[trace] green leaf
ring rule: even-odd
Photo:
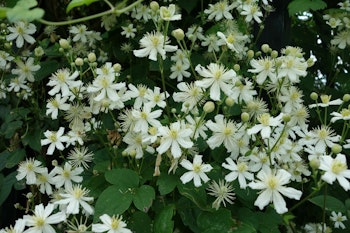
[[[289,14],[290,16],[294,15],[298,13],[312,10],[314,11],[321,10],[327,7],[327,5],[324,1],[320,0],[293,0],[293,1],[289,3],[288,8]]]
[[[239,225],[235,231],[241,233],[256,233],[257,231],[253,226],[248,223],[244,222],[243,222],[240,224]]]
[[[142,185],[141,187],[137,189],[135,194],[134,195],[133,202],[136,208],[142,211],[147,212],[152,205],[152,203],[155,198],[155,193],[154,188],[148,185]]]
[[[30,148],[38,152],[42,151],[41,150],[41,139],[42,131],[40,127],[34,126],[35,127],[30,127],[29,131],[27,133],[22,139],[23,144],[25,145],[29,145]]]
[[[178,3],[181,8],[186,10],[187,13],[190,13],[196,6],[199,1],[200,0],[190,0],[192,1],[184,0],[179,0]]]
[[[100,195],[109,185],[106,181],[103,175],[99,175],[95,176],[89,177],[84,184],[84,186],[90,190],[90,196],[95,197],[93,198],[98,198]]]
[[[105,177],[106,179],[109,183],[118,185],[118,187],[125,189],[138,187],[139,182],[139,178],[137,173],[134,171],[129,169],[123,168],[119,169],[114,169],[110,170],[105,173]]]
[[[7,150],[4,150],[4,151],[0,153],[0,171],[1,171],[6,167],[7,159],[11,154],[12,153]]]
[[[200,232],[207,233],[228,232],[233,227],[233,223],[230,210],[224,209],[220,209],[214,212],[203,212],[198,216],[197,223],[199,227],[203,230]]]
[[[72,9],[83,5],[87,5],[87,6],[94,2],[100,1],[98,0],[72,0],[68,5],[66,9],[66,11],[67,13],[72,10]]]
[[[54,60],[48,60],[50,61],[46,61],[40,62],[40,64],[41,68],[35,73],[35,79],[36,81],[40,81],[49,76],[53,73],[58,70],[60,63]]]
[[[206,204],[206,197],[207,197],[205,189],[203,187],[197,188],[196,188],[192,185],[184,185],[180,184],[179,186],[178,184],[178,189],[181,195],[185,196],[198,206],[200,209],[205,210],[211,210],[211,207],[208,207]]]
[[[118,185],[113,185],[104,190],[99,197],[96,203],[95,207],[94,222],[98,221],[99,216],[100,216],[104,214],[114,215],[119,214],[123,214],[130,206],[132,202],[133,198],[132,190],[130,190],[122,191]]]
[[[6,164],[6,168],[11,168],[19,164],[20,161],[22,161],[26,154],[24,149],[16,149],[15,151],[11,152],[7,159]]]
[[[159,177],[157,181],[158,188],[161,195],[165,195],[173,191],[175,188],[178,182],[178,178],[176,176],[167,174],[168,173],[162,173]]]
[[[35,0],[19,0],[15,6],[11,9],[8,10],[6,15],[9,21],[12,22],[23,20],[30,22],[35,20],[38,19],[42,18],[45,12],[43,9],[39,8],[32,8],[37,6],[37,1]]]
[[[17,173],[17,171],[14,171],[8,175],[3,179],[1,184],[0,185],[0,207],[6,200],[12,189],[12,187],[17,181],[16,177]]]
[[[8,139],[9,139],[15,134],[16,130],[21,128],[23,124],[23,122],[18,120],[17,121],[13,121],[8,123],[3,124],[1,127],[1,132],[0,134],[3,134],[7,140]]]
[[[164,207],[158,215],[156,215],[153,228],[153,232],[156,233],[172,233],[173,231],[174,225],[174,221],[172,220],[173,214],[174,216],[175,206],[173,205],[168,205]]]
[[[7,11],[11,8],[2,7],[0,7],[0,18],[6,18]]]
[[[321,195],[310,199],[309,201],[314,204],[322,208],[323,210],[324,206],[326,210],[329,211],[334,211],[339,212],[339,211],[344,213],[346,210],[346,208],[344,204],[338,199],[332,196],[326,195]]]
[[[149,216],[145,213],[140,211],[136,211],[132,216],[128,223],[128,227],[135,233],[151,233],[152,231],[152,227],[151,229],[152,222]]]

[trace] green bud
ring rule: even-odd
[[[278,56],[278,51],[274,50],[271,52],[271,57],[273,58],[277,58]]]
[[[309,163],[311,168],[312,167],[314,169],[318,169],[320,165],[320,160],[316,158],[312,159]]]
[[[209,101],[205,103],[203,107],[204,112],[209,113],[213,112],[215,109],[215,103],[211,101]]]
[[[350,94],[345,94],[343,97],[343,101],[346,102],[350,101]]]
[[[227,97],[225,100],[225,104],[230,107],[232,107],[235,103],[234,99],[230,97]]]
[[[289,122],[291,120],[291,116],[288,114],[284,114],[282,118],[284,122]]]
[[[60,39],[59,42],[60,47],[64,49],[68,49],[70,46],[70,44],[68,40],[64,39]]]
[[[254,51],[252,50],[248,50],[247,54],[247,58],[250,59],[252,59],[254,56]]]
[[[77,66],[83,66],[84,62],[84,60],[83,59],[78,57],[77,59],[76,57],[75,64]]]
[[[315,101],[318,99],[318,94],[316,92],[312,92],[310,95],[310,98]]]
[[[183,30],[179,28],[177,29],[172,31],[172,36],[175,38],[177,38],[175,39],[179,41],[183,40],[185,35]]]
[[[250,117],[249,113],[245,112],[242,112],[241,115],[241,120],[244,122],[248,122]]]
[[[234,71],[238,72],[240,69],[240,65],[239,64],[235,64],[233,68],[234,70]]]
[[[92,52],[90,53],[89,53],[87,57],[89,62],[92,63],[96,61],[96,54]]]
[[[268,53],[270,49],[270,46],[268,44],[264,44],[261,46],[261,50],[265,53]]]
[[[331,149],[332,151],[332,153],[337,154],[341,152],[342,150],[342,146],[338,144],[334,144]]]

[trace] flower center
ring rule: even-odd
[[[193,164],[193,171],[197,173],[201,171],[201,165],[199,164]]]
[[[344,117],[346,117],[350,116],[350,110],[348,109],[342,109],[341,111],[341,115]]]
[[[57,141],[57,137],[56,133],[52,133],[49,137],[49,138],[52,142],[56,142]]]
[[[82,189],[78,187],[79,188],[75,188],[74,190],[74,194],[73,192],[75,198],[78,199],[80,199],[84,194],[84,190],[82,190]]]
[[[232,44],[235,42],[235,39],[233,35],[231,34],[226,38],[227,42],[227,43]]]
[[[274,176],[270,177],[267,184],[270,189],[275,189],[278,185],[278,179],[277,181],[276,177],[272,177]]]
[[[245,162],[241,162],[237,164],[238,173],[239,172],[243,172],[247,170],[247,164]]]
[[[120,221],[119,219],[113,216],[112,219],[111,224],[111,228],[114,229],[118,229]]]
[[[323,128],[324,129],[320,129],[318,134],[321,140],[322,138],[323,140],[327,138],[328,134],[328,131],[327,130]]]
[[[221,70],[217,70],[216,72],[215,70],[214,77],[217,81],[218,80],[220,79],[222,75],[222,71]]]
[[[320,96],[322,103],[326,104],[329,103],[329,102],[331,98],[331,96],[329,95],[322,95]]]
[[[228,136],[232,134],[232,129],[231,129],[227,127],[225,127],[224,131],[223,129],[223,134],[226,136]]]
[[[270,116],[268,113],[265,113],[263,114],[258,117],[258,121],[263,125],[265,126],[269,126]]]
[[[342,161],[334,160],[331,166],[331,169],[333,173],[338,174],[343,171],[347,169],[347,165],[346,164],[341,162]]]
[[[141,118],[143,119],[147,119],[148,115],[146,112],[141,112]]]
[[[39,227],[43,227],[45,224],[45,222],[43,218],[41,217],[36,217],[35,220],[35,226]]]
[[[172,129],[171,131],[170,129],[170,134],[171,138],[176,139],[178,134],[178,132],[176,130]]]

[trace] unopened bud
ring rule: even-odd
[[[261,50],[265,53],[268,53],[270,49],[270,46],[268,44],[264,44],[261,46]]]
[[[172,31],[172,36],[175,38],[177,38],[175,39],[179,41],[183,40],[185,35],[183,30],[179,28],[177,29]]]
[[[158,2],[154,1],[153,0],[150,4],[150,6],[151,10],[156,11],[159,9],[159,5]]]
[[[84,60],[83,59],[78,57],[77,59],[76,57],[75,64],[77,66],[83,66],[84,62]]]
[[[248,59],[252,59],[254,56],[254,51],[252,50],[248,50],[247,55]]]
[[[117,63],[113,65],[113,67],[114,71],[119,73],[120,72],[122,67],[121,66],[119,63]]]
[[[96,61],[96,54],[92,52],[90,53],[89,53],[87,57],[89,62],[92,63]]]
[[[233,71],[237,71],[236,72],[240,70],[240,65],[239,64],[235,64],[233,68],[235,70]]]
[[[70,46],[70,44],[68,40],[64,39],[60,39],[59,42],[60,47],[64,49],[68,49]]]
[[[343,97],[343,101],[346,102],[350,101],[350,94],[345,94]]]
[[[241,120],[244,122],[248,122],[250,117],[249,113],[245,112],[242,112],[241,115]]]
[[[337,154],[341,152],[342,150],[342,146],[338,144],[334,144],[331,149],[334,154]]]
[[[229,97],[228,96],[225,100],[225,104],[230,107],[232,107],[233,106],[235,102],[233,98]]]
[[[309,163],[311,168],[312,167],[314,169],[318,169],[320,165],[320,160],[316,158],[312,159]]]
[[[213,112],[215,109],[215,103],[211,101],[209,101],[205,103],[203,107],[204,112],[209,113]]]
[[[274,50],[271,52],[271,57],[273,58],[277,58],[278,56],[278,51]]]
[[[284,122],[289,122],[291,120],[291,116],[288,114],[284,114],[282,118]]]
[[[57,160],[52,160],[51,164],[53,165],[51,166],[56,166],[54,167],[58,166],[58,164]]]
[[[307,63],[308,67],[312,67],[313,66],[315,62],[314,59],[310,58],[307,60]]]
[[[40,47],[38,47],[34,49],[34,53],[36,57],[40,57],[44,55],[44,51],[42,47],[38,46]]]
[[[318,99],[318,94],[316,92],[312,92],[310,95],[310,98],[315,101]]]

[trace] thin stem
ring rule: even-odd
[[[307,201],[313,196],[319,192],[322,187],[327,183],[323,182],[316,188],[316,189],[307,196],[300,201],[288,210],[290,211],[288,212],[291,212],[302,204]]]

